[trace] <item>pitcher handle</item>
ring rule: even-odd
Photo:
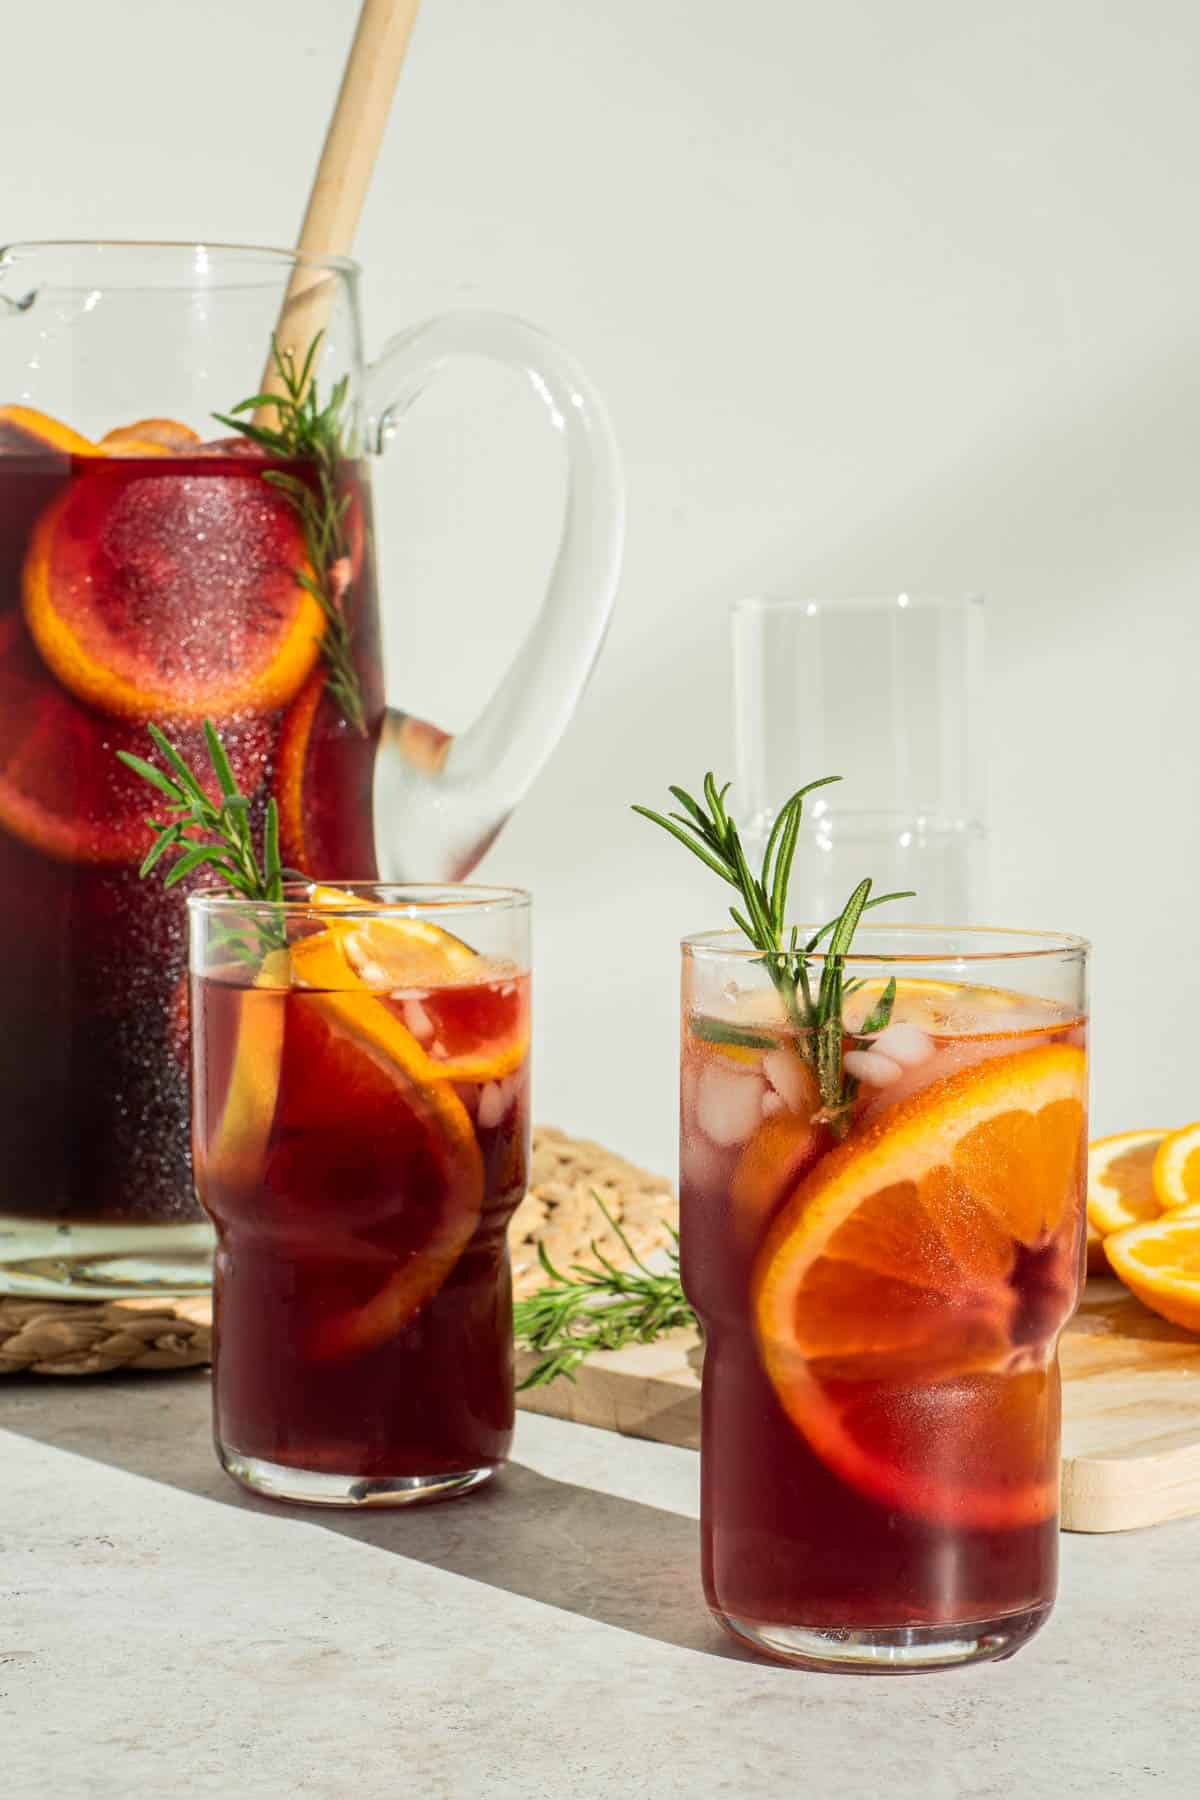
[[[540,331],[512,315],[467,311],[433,317],[392,339],[367,374],[366,398],[368,444],[384,450],[400,417],[451,356],[477,355],[522,371],[543,403],[550,423],[564,438],[567,457],[566,505],[557,553],[541,609],[486,706],[467,730],[453,738],[407,713],[388,710],[375,762],[373,809],[378,860],[385,880],[459,879],[480,859],[557,744],[580,698],[601,646],[615,600],[624,540],[624,489],[615,439],[604,406],[577,363]]]

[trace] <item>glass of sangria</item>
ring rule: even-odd
[[[1076,938],[994,930],[864,926],[836,971],[842,1006],[830,1010],[835,1036],[801,1027],[773,961],[735,932],[706,933],[683,942],[681,1148],[682,1279],[704,1329],[702,1468],[703,1582],[712,1615],[740,1642],[789,1664],[844,1671],[906,1672],[1010,1655],[1044,1623],[1056,1594],[1060,1439],[1059,1336],[1077,1301],[1082,1272],[1087,1097],[1085,943]],[[817,993],[828,958],[810,953],[804,978]]]
[[[520,891],[477,887],[316,886],[289,883],[282,905],[205,892],[190,899],[194,1160],[198,1194],[216,1229],[214,1297],[214,1436],[221,1464],[242,1485],[274,1498],[323,1506],[392,1505],[462,1494],[486,1480],[508,1457],[514,1418],[511,1291],[506,1226],[525,1190],[529,1155],[529,900]]]
[[[253,246],[41,242],[0,247],[0,902],[7,924],[0,943],[0,1291],[83,1298],[207,1287],[212,1234],[194,1194],[188,1147],[186,895],[205,880],[195,869],[168,892],[138,876],[153,839],[146,786],[119,763],[119,751],[147,754],[147,722],[160,724],[190,763],[203,755],[202,720],[213,720],[257,826],[275,798],[285,865],[309,877],[460,880],[474,866],[553,747],[590,672],[613,600],[622,533],[622,483],[605,411],[577,365],[529,325],[477,311],[429,320],[392,339],[375,363],[365,364],[356,264]],[[442,364],[462,353],[506,364],[543,406],[569,466],[561,544],[540,612],[475,722],[454,738],[393,705],[384,672],[370,473],[404,412]],[[389,613],[400,649],[418,603],[407,593]]]

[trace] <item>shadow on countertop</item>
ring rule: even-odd
[[[99,1382],[66,1383],[31,1377],[8,1377],[0,1387],[0,1427],[45,1444],[220,1503],[313,1525],[478,1582],[671,1645],[723,1658],[753,1660],[711,1625],[700,1590],[698,1524],[676,1513],[554,1479],[514,1460],[498,1478],[468,1498],[409,1510],[346,1512],[272,1504],[243,1491],[218,1467],[211,1445],[210,1386],[206,1371],[166,1375],[112,1375]]]

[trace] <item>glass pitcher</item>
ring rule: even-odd
[[[204,768],[203,720],[213,720],[256,820],[276,797],[284,864],[311,877],[458,880],[475,865],[557,742],[589,677],[614,600],[624,530],[619,459],[602,404],[576,364],[530,325],[497,313],[437,316],[392,339],[377,362],[364,367],[355,263],[242,246],[29,242],[0,250],[0,1161],[0,1291],[88,1297],[207,1286],[211,1236],[193,1196],[188,1140],[185,898],[201,874],[171,889],[139,878],[153,796],[116,758],[121,749],[152,756],[146,722],[157,722],[191,765]],[[569,467],[562,537],[541,611],[480,717],[456,739],[387,702],[383,680],[369,470],[408,406],[448,358],[479,355],[523,372],[564,440]]]

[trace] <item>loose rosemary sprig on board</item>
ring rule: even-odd
[[[346,458],[344,415],[349,383],[345,375],[336,382],[322,406],[313,372],[322,334],[316,334],[299,366],[293,352],[272,339],[272,358],[283,392],[260,392],[236,404],[229,414],[213,414],[218,421],[278,457],[302,459],[315,466],[316,485],[285,471],[265,470],[263,479],[286,497],[301,519],[310,569],[297,572],[299,581],[321,607],[326,623],[320,646],[328,667],[327,686],[343,715],[360,736],[367,732],[361,683],[353,661],[350,610],[351,547],[344,529],[351,495],[338,492],[338,468]],[[274,428],[239,415],[260,413],[273,407],[277,422]]]
[[[168,890],[202,867],[215,871],[230,894],[254,902],[282,903],[284,880],[296,874],[281,865],[277,804],[273,797],[266,803],[261,862],[256,852],[249,820],[249,799],[240,792],[229,758],[211,719],[203,720],[207,750],[220,794],[220,802],[212,800],[182,756],[156,724],[147,725],[148,734],[171,773],[128,751],[116,751],[119,761],[154,788],[165,804],[165,820],[148,815],[146,822],[157,835],[139,869],[145,879],[166,856],[179,852],[164,878],[163,887]],[[214,946],[223,943],[243,960],[257,961],[270,952],[287,947],[282,915],[277,919],[251,919],[213,939]]]
[[[684,1296],[679,1277],[678,1235],[671,1229],[672,1244],[667,1253],[669,1270],[656,1274],[638,1257],[624,1232],[593,1189],[593,1198],[630,1258],[630,1268],[618,1268],[592,1244],[600,1269],[574,1263],[568,1272],[559,1271],[540,1242],[537,1254],[552,1283],[514,1304],[514,1334],[518,1346],[538,1353],[541,1359],[519,1384],[521,1389],[545,1385],[562,1374],[573,1381],[576,1368],[595,1351],[618,1349],[628,1344],[650,1342],[669,1330],[695,1323],[695,1315]]]
[[[724,805],[730,783],[719,788],[711,771],[704,778],[702,803],[678,785],[668,790],[682,810],[665,816],[639,804],[632,810],[662,827],[737,891],[742,904],[729,907],[734,922],[756,948],[798,1035],[798,1048],[816,1071],[824,1117],[837,1136],[843,1134],[855,1084],[842,1067],[844,1001],[859,984],[846,979],[845,960],[864,912],[890,901],[913,897],[909,891],[872,895],[872,879],[866,878],[854,888],[840,914],[801,943],[797,926],[786,927],[788,893],[805,801],[812,792],[840,779],[835,775],[812,781],[792,794],[774,822],[757,877],[749,867],[737,827]],[[880,1031],[890,1018],[895,996],[895,980],[888,983],[860,1030],[864,1033]]]

